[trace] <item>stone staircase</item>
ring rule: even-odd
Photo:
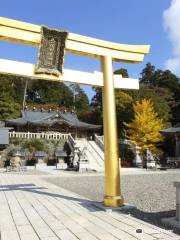
[[[87,154],[90,166],[90,167],[92,170],[96,170],[98,172],[103,172],[104,170],[104,153],[99,147],[96,143],[95,141],[88,141],[87,148]]]
[[[89,164],[88,168],[97,172],[103,172],[104,170],[104,153],[101,149],[97,144],[95,141],[83,139],[76,139],[78,140],[74,140],[74,143],[77,148],[79,148],[80,151],[84,151],[82,150],[85,149],[86,158],[87,158]]]

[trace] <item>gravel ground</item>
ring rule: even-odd
[[[127,203],[135,205],[138,208],[135,210],[131,210],[129,213],[136,217],[156,225],[161,226],[161,218],[175,216],[175,189],[173,186],[174,181],[180,180],[180,173],[174,172],[167,172],[163,174],[158,174],[132,175],[123,175],[121,179],[122,191],[124,198]],[[104,176],[87,176],[65,177],[59,177],[47,178],[45,179],[61,187],[72,191],[78,194],[88,198],[92,200],[99,201],[103,201],[104,187]]]

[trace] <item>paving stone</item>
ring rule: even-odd
[[[34,233],[25,233],[20,235],[21,239],[22,240],[39,240],[39,237]]]
[[[154,240],[157,238],[149,234],[143,233],[145,232],[139,233],[138,233],[134,230],[135,231],[130,231],[127,233],[131,234],[138,239],[143,240]]]
[[[153,233],[157,233],[157,229],[152,228],[150,224],[148,225],[143,224],[143,222],[137,222],[135,218],[129,217],[127,218],[126,216],[122,215],[119,214],[118,217],[116,213],[116,215],[116,219],[117,219],[122,222],[129,226],[131,226],[135,228],[136,229],[142,229],[143,233],[151,234]],[[129,231],[131,231],[130,229]]]
[[[46,237],[44,238],[44,237],[40,239],[42,240],[59,240],[59,238],[57,237]]]
[[[134,236],[128,233],[123,231],[124,230],[117,229],[113,229],[115,230],[111,230],[111,234],[117,238],[122,240],[126,239],[124,240],[136,240],[138,239]]]
[[[158,239],[163,239],[161,238],[165,239],[169,239],[170,236],[166,234],[162,233],[156,233],[158,234],[153,234],[154,237]]]
[[[178,236],[174,237],[169,237],[168,240],[180,240],[180,237],[176,237]],[[157,240],[167,240],[167,237],[166,239],[162,238]]]
[[[162,239],[165,240],[173,240],[180,239],[180,237],[175,234],[156,227],[133,217],[120,213],[106,213],[102,211],[98,211],[89,205],[89,201],[73,193],[40,180],[38,176],[34,177],[28,176],[14,176],[9,174],[8,176],[4,175],[0,175],[0,180],[3,185],[24,184],[23,191],[20,189],[13,191],[0,192],[0,216],[5,216],[0,219],[0,226],[2,230],[2,240],[16,240],[21,238],[21,240],[55,240],[59,239],[64,240],[118,240],[158,240]],[[142,233],[137,233],[136,228],[142,228]],[[31,185],[33,186],[34,190],[30,191]]]
[[[46,226],[47,227],[39,228],[35,228],[35,230],[40,237],[52,237],[56,235],[51,231],[51,229]]]
[[[57,237],[60,237],[61,240],[77,240],[78,238],[68,230],[66,229],[64,230],[55,231],[57,232],[55,233],[59,236]]]
[[[17,226],[18,231],[20,235],[23,234],[30,234],[35,233],[34,230],[31,225],[25,225],[23,226]]]
[[[87,232],[83,232],[79,233],[76,233],[76,236],[79,238],[77,239],[84,240],[97,240],[97,238],[93,235]]]
[[[57,221],[50,222],[48,223],[51,228],[55,231],[56,230],[61,230],[66,228],[60,221],[56,220]]]
[[[81,232],[85,231],[84,230],[84,228],[77,223],[73,221],[69,220],[71,221],[67,221],[64,223],[67,228],[71,230],[74,234]]]
[[[4,231],[2,228],[1,231],[1,239],[4,240],[20,240],[18,233],[15,229],[15,231]]]
[[[107,234],[102,234],[98,236],[98,239],[103,240],[117,240],[117,238],[111,235],[106,233]]]
[[[29,225],[29,220],[28,222],[27,218],[15,218],[14,220],[17,226],[20,226]]]

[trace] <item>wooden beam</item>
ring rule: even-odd
[[[150,46],[148,45],[131,45],[114,43],[106,41],[80,35],[72,33],[69,34],[66,46],[66,52],[69,53],[78,54],[93,57],[100,58],[98,57],[110,55],[113,59],[115,61],[127,62],[136,63],[143,61],[144,55],[149,52]],[[25,44],[33,46],[38,46],[40,42],[40,33],[41,27],[38,25],[31,24],[15,20],[0,17],[0,40],[8,41],[13,42]]]
[[[101,72],[97,72],[91,73],[73,70],[68,69],[64,69],[64,73],[62,76],[58,77],[52,75],[42,74],[34,74],[34,70],[35,66],[34,64],[19,62],[8,60],[0,59],[0,73],[10,75],[23,77],[27,77],[33,79],[51,80],[52,81],[63,82],[76,83],[90,85],[102,87],[103,85],[103,75]],[[126,89],[139,89],[139,83],[137,79],[124,78],[123,79],[121,75],[114,75],[114,78],[115,88]]]

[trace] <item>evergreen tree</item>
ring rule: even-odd
[[[94,98],[93,96],[91,103],[91,106],[93,110],[93,114],[91,115],[92,119],[91,123],[98,124],[102,125],[103,123],[103,116],[102,111],[103,113],[102,98],[102,88],[98,87],[93,87],[93,89],[95,92]]]
[[[170,99],[169,97],[170,102],[168,102],[169,105],[171,109],[172,115],[172,123],[173,125],[179,122],[180,120],[180,114],[179,116],[180,110],[180,81],[179,77],[178,77],[169,70],[165,70],[165,71],[157,69],[150,63],[148,63],[141,73],[140,83],[143,84],[147,85],[152,88],[156,87],[154,88],[164,89],[170,92],[169,93]]]
[[[84,113],[89,111],[90,109],[89,100],[86,94],[82,88],[81,88],[79,84],[71,84],[70,86],[72,90],[74,97],[73,103],[74,107],[77,112],[79,116],[83,115]]]
[[[123,68],[121,68],[119,69],[114,71],[114,74],[118,75],[117,74],[123,75],[121,76],[124,78],[128,78],[129,76],[127,69]]]
[[[20,111],[21,107],[18,97],[17,99],[15,98],[14,85],[12,80],[11,77],[2,75],[0,75],[0,90],[1,88],[0,95],[0,120],[4,120],[18,117],[20,115]]]
[[[24,91],[25,83],[26,79],[22,77],[12,76],[11,76],[0,74],[0,89],[5,92],[9,94],[17,103],[22,104],[23,100]]]
[[[154,67],[151,63],[147,63],[145,68],[142,70],[141,75],[140,82],[144,84],[151,85],[153,85],[155,78],[154,80],[155,69],[155,65]]]
[[[118,133],[119,137],[124,138],[125,136],[125,129],[124,122],[130,122],[133,116],[133,112],[132,107],[133,99],[129,94],[122,90],[118,89],[116,89],[115,92],[116,111],[117,117],[117,123]],[[93,98],[91,104],[91,105],[93,108],[93,113],[92,118],[97,120],[92,123],[99,124],[103,124],[102,107],[102,88],[92,88],[94,89],[96,93]]]
[[[73,94],[70,88],[63,83],[58,82],[46,81],[38,80],[34,80],[36,81],[33,81],[28,84],[28,97],[27,101],[30,102],[37,103],[41,103],[45,104],[50,103],[59,106],[66,107],[68,108],[73,106]]]
[[[132,97],[133,101],[133,102],[142,100],[143,99],[149,99],[153,104],[155,112],[157,113],[159,118],[162,118],[164,123],[167,127],[171,125],[172,114],[171,109],[172,105],[174,104],[174,100],[171,92],[167,89],[157,87],[153,87],[142,84],[141,84],[139,90],[130,90],[124,91],[127,93]]]
[[[126,127],[124,124],[125,121],[127,123],[130,122],[133,116],[133,111],[132,107],[133,103],[133,98],[127,93],[121,90],[117,89],[115,91],[116,112],[117,118],[117,122],[118,136],[121,138],[125,138],[126,136]]]
[[[0,120],[5,121],[3,120],[15,118],[19,116],[20,115],[20,111],[21,107],[19,103],[16,103],[12,97],[10,96],[8,92],[6,93],[0,93]]]

